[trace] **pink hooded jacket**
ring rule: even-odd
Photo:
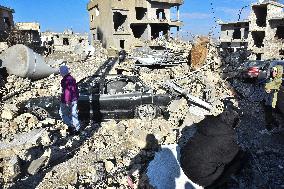
[[[61,102],[66,104],[70,103],[74,101],[77,101],[79,97],[79,93],[77,84],[75,79],[69,74],[66,74],[61,81],[62,93],[61,98]]]

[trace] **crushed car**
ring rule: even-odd
[[[135,76],[113,75],[107,75],[105,79],[102,82],[100,77],[94,76],[84,79],[78,83],[80,95],[78,102],[79,113],[79,117],[87,119],[92,117],[96,120],[132,118],[138,117],[145,120],[151,120],[160,115],[166,115],[166,109],[171,100],[170,94],[155,94],[155,92],[144,84],[139,77]]]
[[[80,120],[94,120],[97,122],[110,119],[124,119],[139,118],[145,120],[151,120],[159,116],[168,116],[166,109],[172,98],[169,94],[155,94],[155,91],[146,86],[137,76],[112,75],[108,75],[104,77],[95,75],[94,76],[88,77],[78,82],[79,92],[78,107]],[[21,105],[21,110],[35,115],[41,119],[48,117],[60,118],[58,113],[60,102],[58,97],[45,97],[41,98],[37,98],[31,99]]]

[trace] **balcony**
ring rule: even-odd
[[[184,2],[184,0],[150,0],[151,2],[164,3],[173,4],[178,5],[182,5]]]
[[[169,24],[171,26],[179,26],[179,27],[183,25],[181,21],[173,20],[169,20],[163,19],[165,20],[157,19],[144,19],[142,20],[136,20],[131,23],[136,24]]]

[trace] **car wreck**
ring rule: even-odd
[[[142,119],[151,120],[160,115],[165,115],[167,106],[171,100],[170,94],[156,94],[153,90],[148,87],[136,76],[112,75],[108,75],[103,82],[99,82],[101,77],[92,76],[81,81],[78,83],[80,95],[78,101],[79,117],[89,118],[99,121],[101,119],[117,119],[138,117]]]
[[[111,75],[107,75],[103,82],[101,76],[93,75],[82,80],[78,83],[79,91],[79,98],[78,102],[79,118],[81,121],[92,120],[99,122],[110,119],[117,119],[138,118],[146,120],[151,120],[159,116],[166,115],[166,109],[171,100],[171,96],[168,94],[155,94],[155,91],[146,86],[137,76]],[[58,112],[60,103],[58,97],[45,97],[41,98],[33,98],[21,105],[22,111],[24,111],[32,113],[41,119],[48,117],[54,117],[58,118],[59,116]]]

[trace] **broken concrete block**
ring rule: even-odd
[[[14,104],[5,104],[2,111],[1,116],[2,119],[12,120],[15,116],[16,117],[18,110],[17,106]]]
[[[29,113],[25,113],[23,114],[22,114],[15,118],[14,120],[17,124],[20,131],[29,131],[33,128],[37,128],[37,123],[38,125],[39,121],[36,116],[33,115]]]
[[[20,167],[18,159],[18,157],[14,155],[15,156],[4,158],[4,162],[1,162],[0,166],[3,167],[3,177],[4,183],[10,182],[14,181],[12,180],[17,177],[20,173]]]
[[[112,172],[110,171],[114,168],[114,164],[110,161],[105,161],[105,168],[107,172]]]
[[[7,157],[19,153],[19,151],[23,150],[28,149],[35,145],[39,145],[38,142],[41,137],[46,131],[46,129],[36,129],[29,132],[30,133],[25,133],[19,134],[14,136],[14,139],[10,142],[0,142],[0,158]]]
[[[46,165],[48,160],[49,160],[51,154],[51,150],[49,149],[47,149],[42,156],[37,159],[32,161],[29,166],[27,172],[32,175],[35,175],[39,170],[42,166]]]

